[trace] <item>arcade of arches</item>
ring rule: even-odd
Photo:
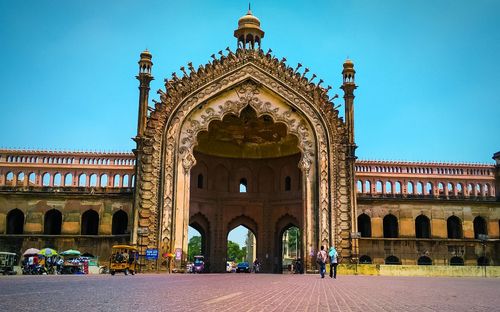
[[[174,264],[179,270],[186,266],[189,225],[202,235],[201,248],[213,272],[225,272],[228,232],[241,225],[255,234],[257,258],[261,261],[263,272],[280,272],[288,252],[283,239],[288,229],[298,229],[300,240],[296,244],[295,256],[302,256],[306,271],[315,269],[314,255],[321,245],[334,245],[346,261],[381,264],[454,265],[499,264],[500,208],[500,152],[494,155],[497,164],[428,163],[356,160],[354,133],[354,92],[356,88],[354,63],[347,59],[339,70],[344,101],[339,100],[321,80],[300,65],[289,66],[286,61],[260,49],[264,35],[259,19],[250,12],[238,20],[237,51],[224,50],[196,70],[189,62],[187,69],[181,66],[182,78],[174,74],[165,80],[165,89],[158,90],[159,100],[152,105],[149,99],[150,83],[152,79],[152,54],[147,50],[141,53],[139,63],[139,110],[135,153],[66,152],[19,150],[0,150],[0,248],[19,253],[29,247],[75,248],[105,257],[109,256],[110,246],[117,243],[138,244],[141,250],[158,247],[160,255],[171,253],[182,255]],[[159,262],[147,269],[167,269]],[[339,117],[338,105],[342,103],[343,118]]]

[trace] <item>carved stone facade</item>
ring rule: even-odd
[[[320,244],[339,246],[345,256],[350,256],[348,237],[351,225],[352,210],[347,199],[351,192],[347,185],[346,138],[346,126],[329,100],[325,89],[311,82],[269,54],[253,50],[239,50],[235,53],[230,53],[180,79],[175,76],[166,82],[167,92],[160,92],[162,103],[157,103],[154,111],[150,114],[144,135],[138,138],[138,181],[135,205],[138,211],[138,227],[147,227],[149,234],[141,240],[151,247],[158,247],[164,252],[171,252],[177,248],[187,252],[187,227],[189,223],[190,187],[190,170],[197,162],[193,154],[200,132],[209,132],[210,123],[222,119],[228,115],[238,116],[247,107],[251,107],[258,116],[268,116],[276,123],[285,124],[288,133],[296,137],[300,156],[299,167],[302,171],[303,190],[304,228],[303,254],[309,254],[309,250],[317,250]]]

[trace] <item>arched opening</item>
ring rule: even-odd
[[[90,186],[92,187],[96,187],[97,185],[97,174],[91,174],[90,177]]]
[[[475,239],[480,239],[480,235],[487,235],[487,233],[486,222],[484,218],[480,216],[476,216],[478,217],[475,217],[473,222],[474,230],[474,235]]]
[[[246,178],[242,178],[241,180],[240,178],[239,187],[239,192],[242,193],[246,193],[247,191],[247,180]]]
[[[291,189],[291,177],[289,176],[288,175],[285,179],[285,191],[290,191]]]
[[[82,173],[81,175],[80,173],[78,184],[79,187],[85,187],[86,185],[86,181],[87,177],[86,174]]]
[[[116,188],[120,187],[120,184],[121,180],[120,182],[121,178],[120,180],[121,176],[118,174],[116,174],[113,178],[113,187]]]
[[[49,186],[50,184],[50,174],[48,173],[44,173],[42,177],[42,186]]]
[[[281,236],[281,272],[286,273],[303,273],[303,268],[301,258],[302,258],[300,250],[301,250],[301,235],[300,230],[297,226],[289,225],[286,230],[284,230]]]
[[[100,187],[103,187],[104,188],[108,186],[108,175],[106,174],[102,174],[100,177]]]
[[[112,235],[122,235],[127,233],[128,225],[128,216],[126,212],[122,210],[118,210],[113,214],[112,223]]]
[[[98,235],[99,221],[99,216],[97,212],[93,210],[87,210],[87,211],[83,213],[81,221],[81,234],[84,235]]]
[[[7,219],[6,221],[7,225],[6,234],[23,234],[24,222],[24,213],[20,210],[16,208],[16,209],[11,210],[7,215]]]
[[[418,258],[417,264],[420,265],[432,265],[432,261],[429,257],[425,256],[422,256]]]
[[[203,180],[203,176],[200,172],[200,174],[198,174],[197,181],[197,188],[199,189],[203,189],[204,183],[203,184],[204,178]]]
[[[242,225],[240,225],[229,231],[227,238],[227,244],[226,267],[230,265],[232,266],[236,265],[236,272],[239,273],[241,272],[250,273],[253,267],[253,264],[256,258],[257,243],[254,232]]]
[[[361,237],[371,237],[371,220],[369,216],[366,214],[364,213],[359,216],[358,217],[358,230],[361,234]]]
[[[211,264],[209,243],[210,239],[210,225],[208,219],[200,213],[198,213],[190,217],[188,231],[188,259],[191,263],[191,272],[201,273],[202,272],[211,272],[210,264]]]
[[[70,173],[69,173],[65,175],[64,182],[64,186],[72,186],[73,175]]]
[[[384,238],[397,238],[398,236],[398,222],[397,218],[393,215],[389,214],[384,217],[383,222],[383,228]]]
[[[53,186],[61,186],[62,184],[62,178],[60,173],[56,173],[54,176],[54,179]]]
[[[55,209],[51,209],[45,213],[44,222],[44,234],[51,235],[60,235],[61,233],[62,221],[62,215],[60,211]]]
[[[462,266],[464,265],[464,261],[463,258],[456,256],[455,256],[451,258],[449,263],[451,264],[449,265],[456,266]]]
[[[450,216],[447,220],[447,228],[448,238],[451,239],[458,239],[462,238],[462,226],[461,222],[459,218],[455,216]]]
[[[372,261],[371,257],[367,256],[368,255],[364,255],[359,258],[359,263],[362,264],[372,264]]]
[[[388,256],[385,260],[385,264],[388,265],[401,265],[401,262],[399,258],[395,256]]]
[[[211,272],[219,272],[232,269],[234,263],[248,262],[250,270],[255,259],[260,260],[262,272],[281,272],[284,247],[289,256],[295,256],[294,251],[283,245],[283,236],[290,226],[300,227],[300,219],[275,227],[277,221],[273,213],[263,216],[261,208],[266,206],[277,211],[285,210],[302,217],[304,207],[302,195],[303,171],[298,167],[302,157],[298,139],[283,122],[275,122],[271,116],[265,114],[257,115],[256,109],[249,105],[242,107],[240,111],[228,113],[220,119],[213,119],[196,133],[196,143],[193,147],[193,155],[196,161],[190,172],[189,215],[204,213],[210,221],[214,220],[212,231],[220,233],[228,233],[229,241],[220,241],[225,237],[212,235],[209,250]],[[271,233],[270,244],[259,246],[266,249],[258,250],[257,242],[257,230],[261,233]],[[199,174],[203,175],[203,186],[208,192],[197,191]],[[238,240],[231,234],[242,227],[246,227]],[[228,224],[220,221],[222,216],[231,220]],[[237,255],[236,251],[241,253],[244,246],[247,256]],[[205,106],[200,106],[197,112],[204,114]],[[239,271],[246,271],[243,263]],[[220,260],[225,258],[231,263],[224,262]]]
[[[430,238],[430,221],[428,217],[424,215],[419,215],[415,220],[415,232],[416,238]]]
[[[203,236],[201,233],[191,226],[188,226],[188,255],[187,259],[188,263],[187,266],[187,272],[192,273],[201,273],[208,272],[208,268],[206,264],[206,259],[203,253]]]

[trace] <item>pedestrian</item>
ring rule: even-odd
[[[328,255],[329,255],[330,261],[330,277],[336,279],[337,272],[338,258],[338,254],[333,245],[332,247],[330,247]]]
[[[328,256],[324,248],[324,246],[321,246],[320,250],[317,254],[317,263],[319,264],[320,268],[320,274],[321,278],[325,278],[324,277],[326,269],[326,263]]]

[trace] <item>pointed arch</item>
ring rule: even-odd
[[[24,213],[19,209],[15,208],[15,209],[10,210],[7,215],[6,226],[7,224],[6,233],[7,234],[23,234],[24,230],[24,219],[25,221]]]
[[[127,233],[128,227],[128,215],[125,211],[120,209],[116,211],[113,215],[112,220],[112,235],[122,235]]]
[[[98,235],[99,225],[99,215],[95,210],[89,209],[82,214],[81,223],[81,234],[84,235]]]

